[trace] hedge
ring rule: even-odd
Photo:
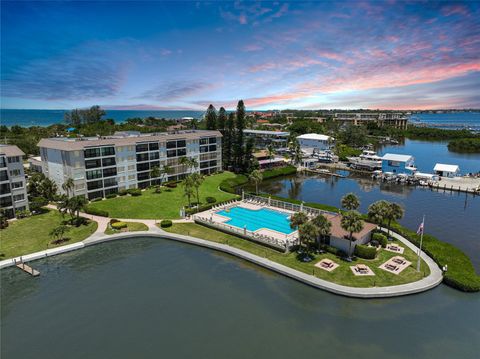
[[[365,259],[375,259],[376,255],[377,252],[375,247],[367,246],[365,245],[359,244],[355,246],[355,248],[354,253],[357,257]]]
[[[170,220],[165,219],[161,221],[160,226],[163,228],[167,228],[172,226],[172,221]]]
[[[101,201],[104,199],[101,197],[96,197],[98,198],[94,198],[89,201],[91,202],[96,202]]]
[[[128,192],[131,196],[141,196],[142,194],[141,190],[137,188],[132,188],[134,189],[129,189]]]
[[[116,198],[117,197],[117,193],[112,193],[105,196],[108,200],[109,199]]]
[[[381,248],[385,248],[388,242],[388,240],[386,236],[384,234],[380,233],[373,233],[372,238],[373,241],[377,241],[383,247]]]
[[[480,276],[476,274],[475,269],[469,257],[454,245],[441,241],[432,235],[424,234],[423,240],[422,249],[428,255],[441,267],[448,264],[448,270],[443,279],[444,283],[454,288],[467,292],[476,292],[480,291]],[[401,235],[418,247],[419,245],[419,238],[415,231],[410,230],[397,223],[393,223],[391,230]],[[311,207],[334,212],[339,212],[338,208],[331,206],[315,203],[308,202],[304,205]],[[276,196],[272,196],[272,198],[292,203],[299,204],[302,202],[298,200],[285,198]]]
[[[104,210],[93,208],[88,206],[85,208],[85,212],[88,214],[105,217],[109,217],[109,212]]]
[[[113,229],[119,230],[123,228],[127,228],[127,224],[126,222],[118,221],[119,222],[112,223],[111,226]]]
[[[122,191],[121,189],[118,193],[119,196],[124,196],[128,194],[128,190],[124,189]]]
[[[214,203],[216,202],[216,198],[212,197],[206,197],[207,204],[208,203]]]

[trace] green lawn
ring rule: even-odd
[[[143,223],[137,222],[124,222],[127,223],[128,232],[143,231],[148,231],[148,226]],[[118,233],[122,233],[122,231],[113,229],[109,226],[108,226],[104,233],[108,235],[110,235]]]
[[[309,263],[305,263],[297,259],[296,253],[285,254],[228,234],[205,227],[197,224],[189,223],[176,223],[171,227],[163,229],[170,232],[188,235],[216,242],[227,244],[233,247],[239,248],[254,254],[258,255],[303,272],[314,275],[319,278],[340,284],[355,287],[392,286],[416,281],[430,273],[429,268],[423,260],[421,264],[421,271],[417,273],[414,268],[416,265],[416,256],[414,252],[406,247],[404,244],[393,241],[406,249],[402,256],[413,263],[398,275],[392,274],[377,267],[396,254],[385,250],[380,251],[376,259],[372,260],[358,259],[351,263],[346,262],[329,253],[316,255],[314,260]],[[354,275],[349,267],[359,263],[367,264],[374,271],[376,275],[371,277],[359,277]],[[314,265],[323,258],[329,258],[341,265],[330,273],[314,266]]]
[[[78,227],[71,226],[70,231],[66,232],[64,237],[69,240],[57,245],[52,244],[53,239],[49,234],[51,230],[60,224],[65,219],[55,210],[48,210],[48,212],[11,222],[7,228],[0,231],[0,259],[5,259],[44,250],[58,246],[70,244],[80,241],[86,238],[96,231],[98,223],[90,221],[87,225],[82,225]]]
[[[183,195],[183,187],[180,182],[177,188],[169,189],[164,187],[161,193],[155,193],[155,189],[150,189],[143,191],[141,196],[136,197],[130,196],[123,196],[92,203],[88,207],[108,211],[110,218],[156,219],[173,219],[180,218],[179,210],[188,204],[187,198]],[[223,192],[218,189],[221,182],[226,179],[235,178],[235,174],[228,172],[224,172],[215,175],[207,176],[200,188],[200,199],[202,203],[206,203],[206,197],[213,197],[219,202],[235,198],[234,194]]]

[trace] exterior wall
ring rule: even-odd
[[[0,170],[1,174],[0,181],[0,185],[1,189],[0,194],[0,208],[5,210],[7,217],[11,218],[15,216],[16,211],[24,210],[28,210],[28,198],[26,188],[26,182],[22,160],[21,156],[6,157],[2,155],[0,158]]]
[[[392,172],[398,174],[402,173],[407,174],[413,174],[412,170],[405,167],[410,167],[414,164],[411,161],[407,162],[403,162],[387,160],[382,160],[382,172]]]
[[[371,231],[364,236],[363,237],[352,242],[351,249],[351,253],[349,253],[349,251],[350,241],[347,239],[330,236],[330,245],[334,247],[343,251],[349,255],[352,255],[354,251],[356,245],[361,244],[365,244],[369,242],[371,238]]]
[[[143,188],[156,184],[160,180],[178,180],[183,178],[191,172],[199,172],[203,174],[210,174],[222,169],[221,146],[221,137],[211,136],[203,137],[201,133],[196,139],[167,138],[160,140],[146,136],[138,138],[135,144],[123,145],[116,145],[114,137],[110,145],[89,146],[86,140],[84,149],[72,151],[47,148],[41,148],[41,154],[43,165],[44,173],[56,183],[61,193],[65,193],[61,185],[69,178],[73,178],[75,184],[73,194],[70,190],[70,195],[85,195],[91,199],[108,195],[125,189],[136,188]],[[172,173],[164,174],[156,178],[151,178],[151,170],[155,167],[162,169],[166,164],[172,168]],[[180,163],[180,159],[185,156],[195,158],[198,164],[197,168],[190,169]]]

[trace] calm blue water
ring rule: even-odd
[[[231,218],[227,223],[230,225],[243,229],[246,225],[247,230],[251,231],[255,231],[261,228],[268,228],[282,233],[289,234],[293,232],[290,226],[289,216],[287,214],[272,210],[263,208],[259,210],[252,210],[240,207],[233,207],[228,212],[224,210],[217,212],[220,215]]]
[[[0,123],[7,126],[18,125],[26,127],[35,126],[47,126],[58,123],[62,123],[64,118],[64,113],[69,110],[26,110],[0,109]],[[137,117],[141,118],[145,118],[150,116],[158,118],[177,119],[184,117],[202,118],[203,111],[158,111],[124,110],[107,110],[104,118],[109,119],[113,119],[117,122],[122,122],[129,118],[133,118]]]
[[[455,128],[463,128],[467,127],[473,129],[471,130],[480,131],[480,112],[463,112],[459,113],[454,113],[432,114],[429,113],[415,114],[410,117],[412,123],[418,122],[427,124],[436,125],[436,127],[452,129]],[[445,125],[443,126],[437,126],[439,125]]]
[[[404,144],[396,145],[391,145],[383,147],[379,150],[379,155],[382,155],[386,153],[391,153],[408,154],[414,156],[417,167],[420,172],[433,173],[433,168],[436,163],[453,164],[459,165],[462,174],[471,173],[475,173],[480,171],[480,154],[457,153],[449,151],[447,146],[448,142],[439,142],[425,141],[405,139]]]

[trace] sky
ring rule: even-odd
[[[66,109],[100,105],[107,109],[182,109],[203,110],[211,103],[231,110],[241,98],[249,110],[284,109],[288,108],[315,109],[343,108],[400,109],[480,108],[480,2],[383,1],[237,2],[214,1],[208,2],[132,2],[122,1],[86,2],[25,2],[1,1],[1,40],[0,99],[2,108],[45,109]]]

